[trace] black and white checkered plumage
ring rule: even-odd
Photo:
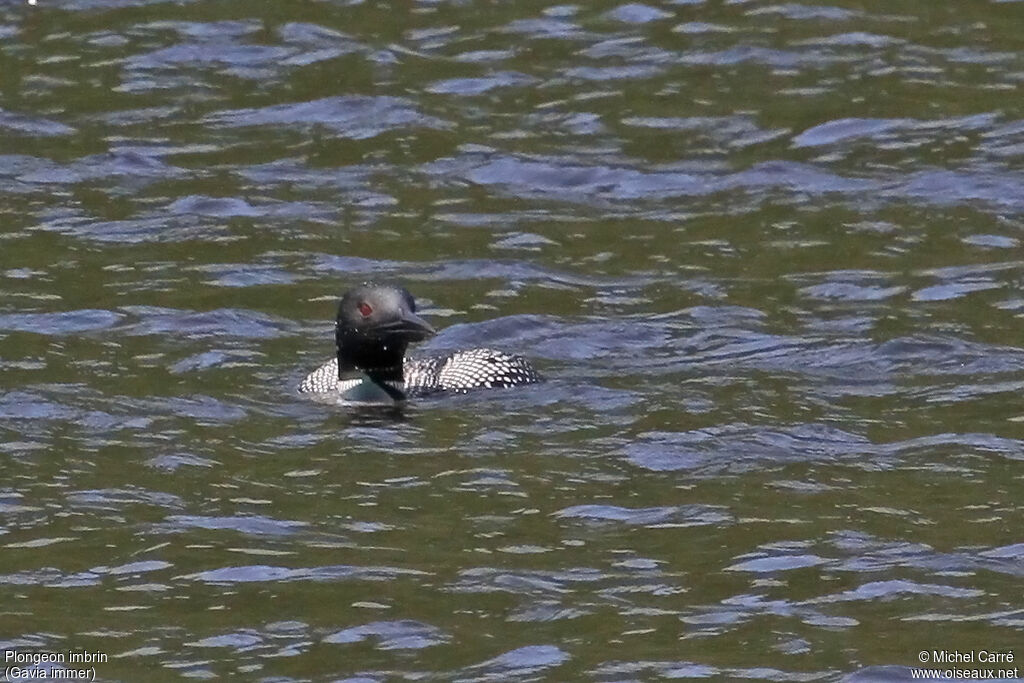
[[[542,377],[523,357],[485,348],[475,348],[440,356],[416,359],[406,358],[403,364],[404,383],[394,385],[409,397],[418,397],[440,392],[451,392],[460,393],[479,388],[503,388],[538,382]],[[305,393],[343,393],[352,388],[362,380],[356,379],[338,380],[338,359],[333,359],[306,376],[298,391]]]
[[[300,392],[347,402],[387,403],[440,392],[465,392],[473,389],[509,387],[541,381],[539,373],[522,357],[486,348],[464,350],[440,356],[417,359],[405,358],[408,343],[420,341],[434,334],[433,328],[416,314],[413,297],[403,288],[385,285],[367,284],[347,292],[340,301],[335,335],[337,356],[308,375],[298,388]]]

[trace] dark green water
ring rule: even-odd
[[[658,4],[438,3],[40,0],[36,7],[10,0],[0,6],[0,639],[4,653],[102,653],[98,681],[149,681],[220,678],[261,681],[510,680],[909,680],[920,651],[1007,652],[1024,659],[1024,343],[1022,2],[908,2],[832,4],[686,1]],[[331,356],[335,298],[345,287],[372,278],[402,281],[441,332],[422,352],[487,345],[529,356],[550,380],[536,387],[417,402],[398,414],[314,404],[294,391],[304,374]]]

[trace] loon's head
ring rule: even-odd
[[[336,341],[340,376],[353,371],[363,371],[378,380],[401,381],[404,355],[409,343],[421,341],[435,334],[435,329],[415,313],[415,301],[409,292],[402,287],[367,283],[345,293],[340,301],[336,325]]]

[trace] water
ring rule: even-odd
[[[1019,2],[775,3],[288,3],[43,0],[34,8],[11,0],[0,9],[0,645],[17,653],[99,652],[98,680],[628,680],[683,678],[859,681],[909,678],[921,650],[1022,652],[1024,357],[1021,237],[1024,136]],[[535,387],[418,402],[401,411],[345,410],[305,400],[294,391],[304,374],[331,356],[334,299],[347,286],[373,277],[403,281],[441,332],[423,351],[487,345],[528,355],[550,380]]]

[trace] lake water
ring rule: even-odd
[[[394,681],[909,680],[920,661],[946,651],[1024,654],[1024,256],[1024,63],[1022,2],[678,2],[644,3],[42,0],[35,6],[7,0],[0,13],[0,649],[19,655],[97,653],[96,680]],[[368,278],[403,282],[440,332],[419,353],[485,345],[529,356],[549,379],[539,386],[418,401],[400,411],[356,410],[310,402],[294,390],[304,374],[332,356],[335,297]],[[27,663],[10,681],[76,664]]]

